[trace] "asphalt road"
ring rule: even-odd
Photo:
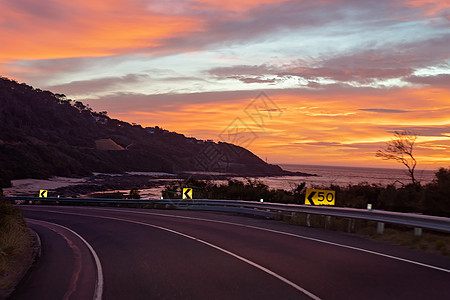
[[[13,295],[13,299],[369,299],[450,299],[450,258],[388,245],[353,235],[319,229],[294,226],[275,221],[224,214],[204,212],[78,207],[32,206],[21,206],[29,224],[42,238],[43,254]]]

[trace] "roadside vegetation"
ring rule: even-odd
[[[189,178],[188,180],[172,183],[166,186],[162,193],[163,199],[174,199],[181,198],[182,189],[188,187],[193,189],[193,197],[199,199],[227,199],[253,201],[259,201],[261,198],[268,202],[293,203],[294,202],[293,193],[285,190],[277,190],[269,189],[269,187],[260,181],[248,179],[244,182],[232,179],[228,180],[226,184],[217,184],[211,181],[206,181]]]
[[[296,213],[290,217],[283,219],[285,222],[296,225],[319,228],[324,228],[328,230],[352,233],[367,238],[373,239],[392,244],[398,245],[412,249],[416,249],[446,256],[450,256],[450,234],[431,230],[423,230],[421,236],[414,235],[414,229],[407,226],[392,224],[385,224],[384,234],[377,234],[377,222],[360,219],[351,219],[340,217],[317,215],[310,214],[309,216],[305,213]]]
[[[385,160],[393,160],[404,165],[408,170],[409,175],[411,179],[412,185],[417,183],[415,176],[415,169],[417,165],[417,161],[413,155],[414,145],[417,138],[418,134],[411,131],[405,130],[403,131],[395,131],[394,136],[391,140],[387,142],[385,147],[381,149],[376,152],[375,156],[381,158]]]
[[[399,186],[394,183],[386,186],[364,183],[342,187],[333,185],[327,186],[313,186],[312,188],[335,190],[336,194],[336,206],[366,209],[368,204],[372,204],[373,209],[378,209],[394,211],[420,213],[441,216],[450,217],[450,168],[441,168],[435,174],[435,178],[432,182],[425,185],[416,182]],[[306,183],[300,183],[291,191],[271,189],[261,181],[248,179],[244,182],[230,179],[226,183],[218,184],[211,181],[196,180],[191,178],[184,181],[176,182],[166,186],[161,195],[166,199],[181,199],[182,188],[193,188],[194,199],[220,199],[258,201],[282,203],[305,204]]]
[[[372,209],[418,213],[441,216],[450,217],[450,168],[441,168],[435,174],[435,179],[430,183],[423,185],[417,181],[406,184],[393,184],[385,186],[363,183],[341,187],[333,185],[327,186],[312,186],[311,188],[334,190],[336,194],[336,206],[366,209],[368,204],[372,204]],[[317,215],[308,215],[304,212],[288,216],[280,216],[280,219],[289,223],[298,225],[316,227],[345,232],[349,232],[390,243],[443,255],[450,256],[450,236],[446,233],[424,230],[422,236],[414,236],[412,228],[399,225],[387,224],[383,235],[377,234],[377,226],[376,222],[364,220],[353,220],[346,218]],[[165,199],[180,199],[183,188],[193,188],[193,199],[221,199],[254,201],[275,202],[280,203],[305,204],[306,184],[301,182],[291,191],[271,189],[261,181],[248,179],[245,181],[229,180],[225,183],[219,184],[209,181],[196,180],[191,178],[185,181],[176,182],[166,186],[162,194]]]
[[[140,193],[138,188],[134,187],[128,192],[130,193],[127,194],[123,192],[116,191],[108,192],[104,192],[94,193],[90,195],[92,198],[107,199],[139,199],[141,198]]]
[[[1,189],[0,190],[0,299],[6,298],[6,293],[15,285],[30,261],[32,238],[28,230],[27,226],[20,210],[5,201]]]
[[[435,175],[435,179],[431,183],[424,185],[417,182],[397,187],[394,183],[385,187],[376,185],[362,184],[350,186],[343,188],[336,186],[330,188],[336,191],[336,196],[339,206],[359,208],[366,208],[368,203],[371,203],[375,209],[381,209],[393,211],[421,213],[431,215],[450,217],[450,169],[441,168]]]

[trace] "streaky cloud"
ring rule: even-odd
[[[391,109],[375,108],[369,108],[367,109],[359,109],[359,111],[373,112],[378,113],[387,113],[391,114],[400,113],[407,113],[410,111],[406,110]]]
[[[66,84],[52,86],[46,87],[51,90],[60,91],[67,94],[76,95],[99,92],[104,92],[109,90],[116,86],[125,85],[145,81],[150,79],[149,75],[143,74],[126,74],[128,75],[117,77],[106,77],[97,79],[87,80],[73,81]]]
[[[416,84],[420,84],[427,85],[443,87],[450,88],[450,74],[438,74],[440,75],[430,76],[410,76],[406,78],[406,81]]]

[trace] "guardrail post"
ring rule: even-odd
[[[382,222],[378,222],[377,225],[377,234],[382,235],[384,232],[384,223]]]
[[[348,230],[346,230],[350,233],[354,231],[355,221],[354,219],[348,219]]]
[[[331,220],[331,216],[326,216],[325,221],[325,229],[329,229],[327,228],[330,226]]]
[[[422,234],[422,228],[416,227],[414,229],[414,236],[421,236]]]
[[[311,227],[310,214],[307,214],[306,217],[306,225],[309,227]]]

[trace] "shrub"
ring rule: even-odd
[[[31,248],[31,243],[32,239],[20,210],[4,200],[1,188],[0,189],[0,298],[2,298],[1,291],[4,291],[10,288],[14,281],[15,276],[21,271],[24,258]]]
[[[380,209],[405,212],[413,212],[450,217],[450,169],[441,168],[436,172],[434,181],[424,186],[418,183],[405,185],[401,187],[397,187],[393,184],[385,186],[365,183],[343,187],[332,185],[328,187],[316,187],[320,189],[330,189],[336,191],[336,206],[358,208],[365,209],[370,202],[374,209]],[[265,202],[294,203],[303,204],[305,197],[305,183],[299,184],[293,191],[277,190],[271,189],[261,181],[248,179],[241,181],[231,179],[225,184],[218,184],[207,181],[195,180],[191,178],[184,182],[173,183],[165,187],[163,198],[181,198],[182,187],[189,187],[194,189],[194,198],[258,201],[263,198]]]
[[[139,192],[138,188],[133,187],[130,191],[128,197],[126,198],[131,199],[140,199],[141,197],[140,193]]]
[[[229,179],[226,184],[218,184],[208,181],[196,180],[191,178],[184,182],[173,183],[166,186],[162,193],[163,197],[172,199],[181,198],[181,192],[183,188],[188,187],[193,189],[195,198],[200,199],[221,199],[234,200],[257,201],[263,199],[267,202],[294,203],[294,193],[283,190],[277,190],[269,189],[269,187],[260,181],[248,179],[244,182],[239,180]]]
[[[91,195],[92,198],[105,199],[124,199],[126,198],[123,192],[106,192],[102,193],[95,193]]]

